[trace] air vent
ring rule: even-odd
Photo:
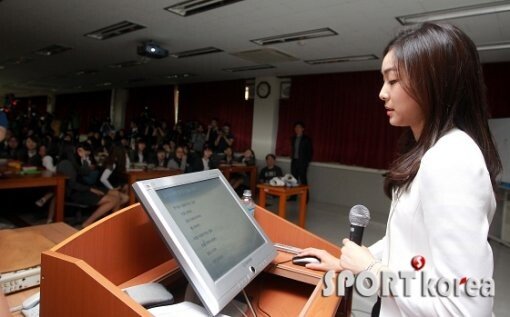
[[[349,56],[332,58],[328,58],[311,60],[306,60],[305,62],[311,65],[331,64],[333,63],[354,62],[373,60],[377,60],[378,58],[377,56],[372,54],[373,55],[367,55]]]
[[[222,69],[223,71],[230,72],[235,72],[252,71],[259,70],[276,68],[274,66],[270,65],[255,65],[253,66],[246,66],[240,67],[228,68]]]
[[[118,23],[102,28],[92,32],[84,34],[84,36],[99,40],[103,40],[118,36],[145,28],[146,27],[132,22],[127,21],[123,21]]]
[[[250,41],[254,43],[260,45],[265,45],[285,43],[295,41],[301,41],[311,39],[324,37],[333,36],[337,35],[338,33],[329,28],[323,28],[319,29],[311,30],[299,32],[262,38],[252,40]]]
[[[56,44],[43,48],[38,50],[33,53],[44,56],[50,56],[65,52],[66,51],[71,50],[72,48]]]
[[[215,9],[224,6],[238,2],[242,1],[244,0],[186,0],[188,1],[183,1],[170,6],[164,9],[170,12],[184,17],[203,12]]]
[[[109,65],[107,66],[110,68],[118,69],[119,68],[126,68],[136,66],[143,64],[143,62],[138,60],[130,60],[132,61],[127,61]]]
[[[180,73],[178,74],[171,74],[166,76],[166,78],[171,79],[182,79],[196,76],[195,74],[187,73]]]
[[[202,48],[184,51],[172,53],[169,55],[175,58],[180,58],[191,57],[201,55],[210,54],[219,52],[223,52],[223,50],[213,47],[204,47],[206,48]]]
[[[259,64],[269,64],[276,63],[293,61],[297,61],[299,59],[295,57],[281,51],[271,48],[264,48],[260,49],[245,51],[236,53],[232,53],[231,55]]]

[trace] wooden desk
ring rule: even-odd
[[[157,230],[140,204],[135,204],[99,220],[63,242],[42,254],[41,307],[41,316],[97,316],[150,317],[150,313],[123,292],[122,288],[141,283],[166,280],[165,285],[178,293],[187,285],[178,283],[183,275]],[[330,317],[334,316],[342,298],[337,296],[323,297],[322,292],[325,286],[322,280],[322,272],[313,271],[287,263],[279,263],[291,259],[289,254],[280,254],[271,265],[248,286],[248,296],[253,298],[254,308],[259,311],[259,316],[264,316],[262,309],[272,316]],[[340,248],[329,242],[311,233],[260,207],[256,207],[255,218],[272,241],[304,248],[311,246],[325,250],[337,257],[340,255]],[[64,305],[61,298],[65,298]]]
[[[28,231],[38,233],[56,244],[59,243],[76,232],[77,230],[70,226],[62,222],[57,222],[59,223],[54,223],[21,228],[15,230],[20,232],[24,231]],[[18,306],[27,298],[33,294],[40,291],[38,286],[33,288],[27,289],[22,291],[10,294],[6,296],[9,307],[14,307]],[[12,314],[15,316],[23,316],[21,312],[17,312]],[[27,243],[31,243],[28,240]]]
[[[254,166],[238,165],[220,165],[219,168],[225,177],[225,178],[230,179],[230,175],[233,173],[245,173],[249,174],[250,180],[250,188],[253,196],[255,195],[257,186],[257,167],[253,165]]]
[[[18,173],[13,173],[9,174],[5,173],[0,176],[0,189],[32,188],[33,187],[46,187],[51,186],[55,187],[55,209],[54,222],[60,222],[64,220],[65,183],[66,178],[63,174],[58,174],[47,171],[43,171],[38,174],[32,174],[22,175]]]
[[[178,169],[154,169],[150,170],[127,170],[128,177],[128,181],[129,187],[128,185],[129,195],[129,204],[135,204],[136,200],[135,194],[131,187],[132,184],[137,181],[143,180],[163,177],[177,175],[182,173],[182,171]]]
[[[266,194],[278,196],[279,198],[279,204],[278,213],[280,217],[285,218],[286,216],[286,209],[287,197],[295,195],[299,195],[299,226],[304,228],[305,226],[307,207],[306,200],[307,202],[307,197],[308,185],[301,185],[293,187],[279,186],[272,186],[268,184],[258,184],[257,186],[259,189],[259,205],[263,208],[265,208],[266,202]]]

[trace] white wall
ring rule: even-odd
[[[280,92],[280,79],[275,77],[261,77],[256,79],[255,84],[255,92],[258,83],[262,81],[267,81],[271,87],[270,95],[266,98],[260,98],[255,94],[254,105],[252,139],[252,148],[256,154],[256,156],[262,158],[269,153],[274,153],[275,149],[278,125],[279,98]]]

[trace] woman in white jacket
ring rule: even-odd
[[[493,254],[487,239],[488,231],[496,206],[494,190],[495,180],[501,169],[501,164],[488,127],[488,112],[482,71],[475,45],[462,31],[453,26],[427,23],[401,33],[387,45],[381,69],[384,81],[380,94],[391,125],[401,127],[409,127],[399,156],[390,167],[385,180],[385,191],[393,199],[385,236],[369,248],[362,247],[344,238],[340,260],[321,250],[305,249],[302,254],[315,255],[321,259],[321,264],[307,264],[309,268],[321,270],[349,270],[356,274],[368,270],[379,278],[379,285],[385,281],[380,273],[416,272],[416,279],[409,282],[409,296],[403,296],[403,280],[396,281],[397,294],[381,297],[381,316],[491,316],[493,303]],[[435,287],[422,288],[422,284],[438,280],[455,282],[459,292],[444,296],[434,294]],[[470,294],[463,285],[484,281],[490,292]],[[422,267],[413,266],[412,258],[421,257]]]

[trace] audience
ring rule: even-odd
[[[67,174],[66,199],[73,202],[96,207],[94,212],[82,225],[88,225],[110,212],[118,209],[128,201],[127,191],[127,170],[138,164],[149,167],[180,169],[184,173],[213,169],[222,164],[233,165],[255,165],[255,155],[251,149],[245,150],[237,159],[233,149],[234,137],[229,124],[223,122],[220,130],[218,118],[212,118],[206,132],[200,122],[179,122],[172,128],[164,121],[155,119],[148,110],[129,123],[129,129],[116,131],[109,118],[94,118],[88,130],[84,130],[68,118],[58,118],[46,113],[39,119],[35,113],[17,116],[25,119],[24,123],[14,125],[12,129],[6,129],[5,134],[6,139],[0,143],[0,158],[5,158],[22,161],[28,165],[33,165],[53,172],[57,171]],[[248,177],[244,173],[232,174],[230,181],[235,188],[240,191],[246,187]],[[42,207],[53,199],[53,192],[47,192],[35,201],[36,205]]]

